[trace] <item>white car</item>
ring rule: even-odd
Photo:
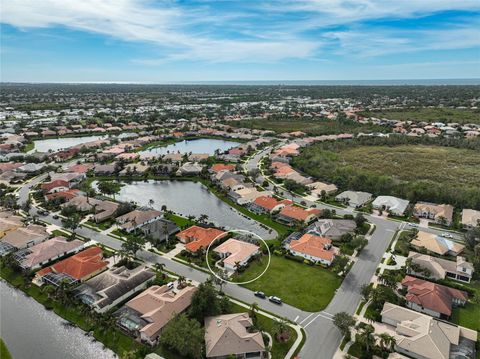
[[[442,233],[441,236],[445,238],[451,238],[449,239],[453,238],[453,235],[452,235],[448,233]]]

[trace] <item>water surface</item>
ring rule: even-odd
[[[196,139],[194,140],[186,140],[165,146],[161,147],[154,147],[140,152],[140,156],[162,155],[168,153],[199,153],[207,153],[212,156],[216,150],[223,152],[231,148],[238,146],[240,143],[233,141],[224,140],[220,139]]]
[[[0,336],[5,342],[14,359],[105,359],[117,358],[112,351],[103,348],[102,344],[85,335],[84,331],[75,327],[65,326],[66,321],[59,317],[52,311],[48,311],[40,304],[19,290],[12,287],[0,279]]]
[[[122,187],[120,193],[115,197],[121,201],[133,201],[142,206],[149,206],[149,200],[153,198],[154,202],[153,207],[160,210],[164,204],[168,209],[185,216],[192,215],[198,219],[201,214],[208,214],[208,222],[212,222],[227,229],[240,229],[252,231],[265,239],[271,239],[276,237],[275,231],[270,231],[262,227],[260,223],[253,220],[240,213],[214,195],[203,184],[190,181],[169,181],[171,180],[159,181],[150,180],[146,182],[139,181],[127,183]]]
[[[82,137],[68,137],[47,139],[34,141],[34,149],[30,152],[47,152],[50,150],[54,152],[56,151],[65,149],[81,144],[94,141],[101,139],[106,138],[106,136],[86,136]]]

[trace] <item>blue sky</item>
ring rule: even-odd
[[[480,0],[280,0],[272,1],[250,0],[199,0],[193,1],[153,0],[9,0],[2,2],[1,23],[1,81],[55,82],[135,82],[160,83],[243,80],[347,80],[380,79],[480,78]]]

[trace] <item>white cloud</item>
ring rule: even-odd
[[[59,26],[106,35],[120,40],[152,43],[161,55],[154,59],[137,59],[136,62],[151,65],[178,60],[193,60],[215,62],[247,61],[252,62],[269,62],[292,58],[317,58],[320,51],[326,43],[334,47],[338,53],[347,53],[362,56],[375,56],[392,53],[416,51],[424,49],[452,49],[479,46],[477,30],[471,24],[463,27],[455,25],[443,30],[419,31],[411,32],[386,28],[381,32],[364,26],[361,21],[381,19],[419,17],[440,11],[453,10],[464,10],[475,11],[480,9],[480,0],[421,0],[415,1],[395,0],[280,0],[266,3],[253,1],[240,2],[228,10],[216,1],[197,2],[189,6],[169,0],[47,0],[3,0],[0,21],[22,29],[55,27]],[[348,29],[331,31],[328,26],[342,25]],[[307,33],[313,29],[318,32],[314,35]]]

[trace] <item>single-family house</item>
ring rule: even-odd
[[[461,222],[463,227],[468,229],[480,226],[480,211],[471,209],[463,209]]]
[[[435,234],[422,231],[418,231],[416,238],[411,241],[411,246],[418,248],[424,248],[429,251],[441,255],[449,255],[456,256],[463,251],[465,246],[463,245]]]
[[[148,237],[156,241],[164,241],[168,238],[174,234],[179,232],[180,228],[173,222],[163,218],[157,220],[149,223],[145,225],[141,228],[142,232]]]
[[[414,271],[410,265],[407,269],[407,273],[412,274],[416,276],[435,279],[436,280],[448,278],[463,282],[470,283],[474,270],[473,264],[469,262],[462,256],[457,256],[455,261],[445,259],[411,251],[410,250],[408,258],[415,267],[418,266],[423,270]]]
[[[142,341],[152,345],[156,344],[161,334],[162,330],[169,321],[186,310],[190,305],[196,288],[192,286],[188,286],[182,289],[171,289],[166,285],[161,286],[153,285],[128,302],[114,314],[117,318],[117,324],[120,328],[136,337]]]
[[[341,202],[351,207],[357,208],[361,207],[371,200],[372,198],[372,194],[367,192],[355,191],[344,191],[335,197],[336,201]]]
[[[235,272],[240,267],[247,265],[250,259],[256,255],[260,253],[260,247],[251,243],[246,242],[238,239],[230,238],[215,248],[214,252],[220,255],[223,260],[222,262],[225,269],[231,272]]]
[[[356,223],[354,220],[344,219],[319,219],[307,227],[306,232],[317,235],[322,237],[326,237],[332,239],[339,239],[343,235],[348,233],[352,233],[356,228]]]
[[[291,205],[293,202],[285,199],[280,201],[273,197],[267,196],[260,196],[255,199],[250,205],[249,207],[252,212],[259,214],[273,214],[278,212],[287,205]]]
[[[373,208],[381,210],[388,211],[398,216],[402,216],[405,212],[409,204],[410,201],[391,196],[378,196],[372,203]]]
[[[477,332],[467,328],[436,319],[430,316],[390,303],[386,302],[381,313],[382,319],[382,323],[392,327],[395,340],[394,350],[415,359],[451,359],[456,358],[475,359],[475,343],[477,340]]]
[[[253,322],[247,313],[236,313],[234,314],[227,314],[205,318],[205,346],[207,358],[223,359],[233,355],[236,358],[262,359],[267,358],[262,333],[257,331],[253,331]]]
[[[454,207],[450,205],[444,204],[439,205],[431,203],[425,202],[417,202],[414,207],[414,214],[416,217],[429,219],[434,221],[435,223],[449,225],[452,223]]]
[[[328,238],[317,236],[312,234],[306,233],[297,240],[292,240],[287,246],[287,248],[293,255],[302,257],[313,262],[320,263],[328,266],[332,264],[335,255],[338,251],[337,248],[332,245],[332,241]]]
[[[410,276],[406,276],[401,283],[402,287],[406,290],[405,298],[407,302],[407,306],[412,309],[432,316],[438,318],[448,318],[451,316],[453,306],[463,306],[467,302],[468,296],[466,292],[431,282],[418,278]]]
[[[307,224],[309,223],[319,216],[322,212],[321,210],[313,208],[306,209],[291,205],[290,206],[286,206],[280,210],[280,212],[276,215],[276,219],[280,222],[284,223],[288,225],[294,225],[298,223],[303,224]]]
[[[145,288],[155,277],[155,273],[150,269],[144,266],[140,266],[131,270],[123,266],[121,267],[115,267],[101,273],[85,282],[76,289],[76,296],[84,303],[90,306],[96,311],[100,313],[104,313],[137,292]]]
[[[186,244],[185,249],[195,254],[200,248],[206,249],[214,240],[222,238],[228,235],[228,233],[218,229],[214,228],[205,228],[198,226],[194,225],[176,234],[176,238],[181,242]]]
[[[80,240],[76,240],[68,241],[65,237],[57,236],[27,248],[21,249],[14,253],[14,259],[19,265],[21,267],[26,270],[33,270],[41,267],[52,261],[67,255],[80,251],[84,247],[84,242]]]
[[[48,267],[42,269],[37,272],[35,279],[40,280],[45,283],[57,286],[64,280],[67,279],[69,283],[79,282],[83,282],[98,274],[107,268],[108,263],[103,258],[103,252],[101,248],[94,246],[92,246],[72,256],[62,260]]]
[[[137,209],[116,218],[116,221],[120,228],[128,233],[140,228],[149,223],[153,222],[162,218],[164,213],[153,209]]]

